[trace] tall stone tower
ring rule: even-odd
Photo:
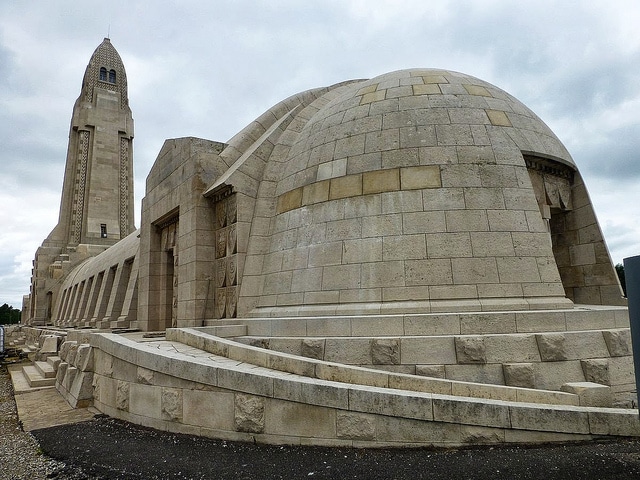
[[[80,95],[74,105],[70,128],[68,148],[58,223],[36,252],[30,294],[23,316],[32,325],[48,324],[61,282],[69,271],[85,259],[96,255],[134,231],[132,147],[134,124],[128,101],[126,72],[121,57],[106,37],[94,52],[85,71]]]

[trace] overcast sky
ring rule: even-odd
[[[516,96],[545,121],[569,149],[586,182],[614,262],[640,253],[640,22],[640,4],[637,0],[581,1],[509,0],[236,0],[179,0],[37,1],[0,1],[0,215],[0,301],[21,309],[22,295],[28,293],[34,252],[57,222],[71,113],[91,54],[107,34],[123,59],[128,79],[130,104],[135,122],[134,159],[137,227],[146,176],[165,139],[190,135],[224,142],[275,103],[297,92],[354,78],[368,78],[397,69],[431,67],[455,70],[484,79]]]

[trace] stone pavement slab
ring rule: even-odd
[[[15,398],[18,415],[24,430],[28,431],[90,420],[99,412],[93,408],[72,408],[57,391],[54,387],[42,388],[24,388],[24,384],[20,383],[19,371],[23,365],[14,365],[9,368],[14,386]]]

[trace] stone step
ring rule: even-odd
[[[40,374],[45,378],[55,378],[56,374],[54,367],[46,361],[35,361],[34,365]]]
[[[28,383],[26,376],[24,374],[22,369],[17,366],[9,367],[9,372],[11,377],[12,385],[13,383],[14,394],[17,395],[26,391],[29,391],[31,388]]]
[[[247,326],[241,324],[237,324],[233,325],[219,325],[203,327],[197,329],[208,334],[223,338],[231,338],[236,337],[243,336],[247,335]]]
[[[23,373],[26,378],[28,383],[30,387],[35,388],[33,387],[55,386],[55,378],[46,378],[41,375],[37,368],[33,365],[23,366]]]
[[[46,362],[54,368],[54,370],[57,370],[59,363],[60,365],[61,360],[59,356],[48,356]]]

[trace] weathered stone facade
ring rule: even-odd
[[[84,75],[81,91],[73,110],[58,223],[37,251],[34,260],[30,295],[23,301],[23,316],[32,325],[50,325],[59,313],[61,300],[60,287],[66,276],[85,259],[96,256],[134,231],[132,146],[134,125],[128,102],[126,73],[121,59],[109,39],[105,39],[93,53]],[[66,321],[78,321],[83,312],[77,308],[67,312]],[[82,288],[77,294],[76,301],[84,301]]]
[[[87,348],[66,341],[58,388],[75,402],[87,400],[90,381],[94,405],[109,415],[165,429],[240,440],[347,445],[456,445],[472,442],[565,441],[603,434],[640,435],[640,425],[624,410],[596,410],[636,402],[626,304],[583,181],[569,153],[549,128],[521,102],[487,82],[456,72],[428,69],[405,70],[302,92],[278,103],[225,143],[189,137],[166,140],[148,176],[139,231],[129,224],[130,161],[132,125],[126,99],[124,68],[115,68],[113,90],[92,77],[110,57],[94,53],[77,107],[92,98],[107,109],[94,129],[114,133],[108,154],[117,177],[82,167],[87,138],[81,127],[71,143],[59,224],[37,253],[28,322],[68,328],[135,329],[165,338],[141,343],[110,334],[93,334],[86,342],[94,349],[92,370],[77,358],[89,354]],[[98,224],[109,226],[106,240],[95,236]],[[108,212],[92,185],[110,199]],[[43,263],[45,248],[59,256]],[[112,48],[107,40],[95,51]]]

